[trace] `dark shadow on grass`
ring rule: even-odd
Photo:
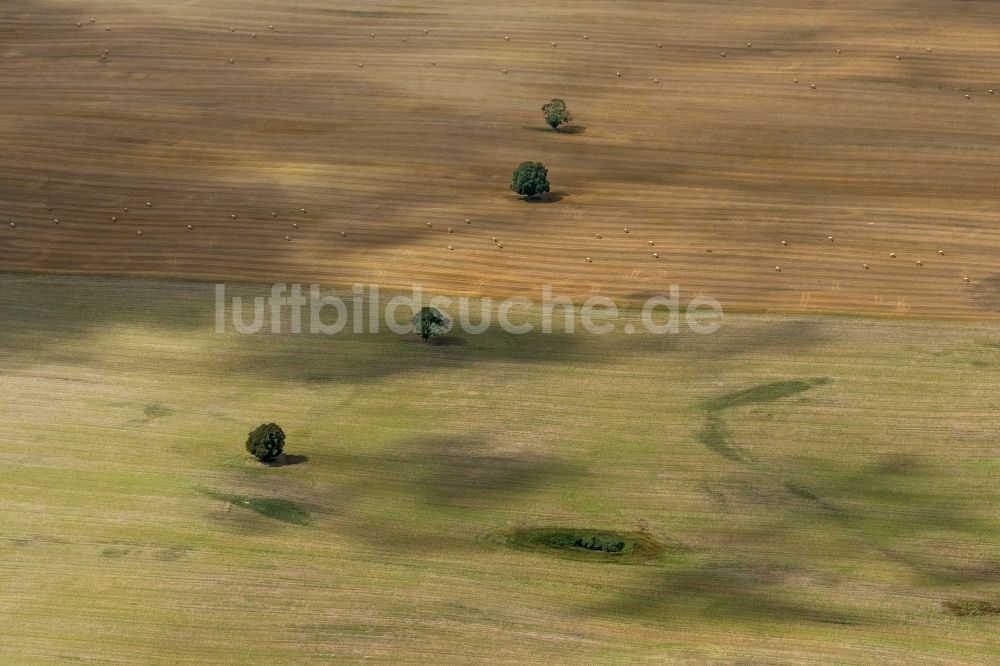
[[[654,569],[644,584],[615,600],[587,609],[589,613],[612,617],[647,617],[661,620],[708,617],[732,621],[795,624],[821,624],[858,625],[864,622],[855,613],[840,609],[823,608],[795,596],[789,588],[786,569],[740,563],[707,563],[703,565]]]
[[[291,466],[305,463],[309,461],[308,456],[302,455],[281,454],[274,460],[264,464],[269,467],[280,467]]]
[[[297,503],[277,498],[265,498],[221,493],[203,489],[204,494],[212,498],[242,509],[248,509],[263,516],[283,522],[298,525],[308,525],[310,521],[310,514],[303,506]]]

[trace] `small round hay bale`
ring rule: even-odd
[[[306,214],[307,213],[307,209],[303,208],[301,208],[300,211],[302,214]]]
[[[585,263],[592,263],[592,258],[590,257],[586,257],[585,261],[587,262]]]
[[[452,250],[455,248],[451,245],[448,245],[448,250]]]
[[[890,258],[896,258],[896,256],[897,256],[895,252],[890,252]]]
[[[602,235],[598,233],[596,235],[595,233],[595,238],[600,239],[602,238]]]
[[[448,233],[454,233],[453,228],[449,227],[448,229]]]
[[[926,52],[928,53],[932,53],[932,49],[930,48],[926,48]]]
[[[777,272],[781,272],[782,268],[781,270],[780,266],[775,266],[775,271]]]
[[[425,35],[429,34],[429,31],[427,29],[423,29],[422,32]]]
[[[828,236],[828,241],[834,241],[834,237],[832,236]]]
[[[626,234],[630,233],[629,229],[624,227],[623,232]]]
[[[145,204],[147,208],[151,208],[152,207],[152,203],[148,201]]]
[[[189,230],[193,230],[193,226],[189,224],[185,227]]]
[[[963,281],[967,283],[970,282],[970,278],[968,277],[963,277]]]
[[[271,57],[269,56],[265,56],[265,61],[271,61]]]
[[[511,38],[510,37],[509,35],[504,37],[505,41],[507,41],[509,42]]]
[[[82,23],[78,22],[75,23],[76,27],[82,27]]]
[[[230,58],[229,60],[228,58],[228,64],[230,64],[230,65],[234,64],[234,60]]]
[[[942,250],[938,250],[937,254],[941,256],[942,256],[946,253]]]
[[[989,89],[987,90],[988,94],[992,95],[994,94],[994,90],[993,89]]]
[[[721,52],[721,57],[725,58],[727,57],[727,53],[725,52]]]
[[[287,241],[289,241],[291,240],[290,236],[287,236],[287,235],[283,238]]]
[[[657,42],[656,47],[662,49],[663,45],[662,43],[658,43]]]
[[[235,32],[235,27],[230,26],[229,29],[230,32]]]
[[[233,220],[235,220],[237,219],[237,215],[235,214],[230,214],[230,218]]]
[[[554,47],[558,46],[557,45],[557,43],[555,42],[551,42],[551,46]]]
[[[585,40],[589,40],[589,35],[583,35],[583,39]]]
[[[816,90],[817,88],[816,84],[810,84],[810,88],[813,90]]]
[[[648,244],[649,246],[653,246],[655,245],[654,241],[650,240],[649,242],[648,240]]]
[[[653,253],[653,257],[656,259],[659,259],[660,257],[659,253]]]
[[[268,25],[267,28],[269,31],[273,31],[274,30],[274,26],[272,25]]]
[[[299,225],[297,223],[293,223],[292,225],[293,229],[297,229]]]
[[[842,50],[840,49],[836,49],[836,53],[839,54],[843,53],[842,52]]]
[[[788,244],[788,242],[784,240],[780,242],[783,246],[787,246]]]
[[[363,68],[364,64],[363,63],[359,63],[357,64],[358,68]]]
[[[251,37],[254,39],[258,38],[257,37],[257,35],[254,31],[252,34],[251,32]]]
[[[110,26],[106,26],[105,29],[107,31],[111,31],[111,27]]]
[[[863,268],[866,270],[869,270],[870,268],[868,264],[866,263],[867,264],[863,264]]]
[[[470,218],[465,218],[464,222],[467,224],[471,224],[471,222]]]
[[[138,236],[142,236],[143,234],[144,233],[140,230],[139,230],[136,232]]]
[[[616,76],[620,78],[622,75],[620,71],[617,71],[616,74]]]
[[[654,78],[653,81],[656,85],[657,84],[660,82],[659,78]]]
[[[10,228],[16,228],[16,223],[12,222],[9,223]]]
[[[369,35],[371,38],[375,38],[376,36],[376,34],[374,33],[369,33]]]
[[[118,220],[119,219],[115,216],[112,216],[111,219],[112,222],[117,222]]]
[[[920,266],[924,265],[923,264],[922,260],[916,260],[916,265]]]
[[[751,42],[747,42],[746,44],[747,48],[752,48],[752,44]]]
[[[793,79],[793,83],[798,84],[799,82],[799,80],[797,79]]]
[[[59,224],[60,222],[59,218],[54,218],[52,223]]]
[[[271,212],[271,214],[270,214],[272,218],[276,218],[277,217],[277,213],[275,212]]]
[[[492,241],[493,243],[497,243],[498,238],[494,236],[493,238],[492,236]]]
[[[971,95],[970,94],[966,94],[964,95],[965,99],[969,100],[971,99]]]
[[[342,237],[346,237],[346,233],[342,231],[340,233],[339,231],[339,236]]]
[[[96,20],[95,18],[91,18],[89,21],[89,23],[93,24],[97,21]]]
[[[497,244],[497,248],[499,249],[503,249],[503,244]]]
[[[504,68],[504,69],[501,70],[504,75],[508,74],[508,70]]]
[[[897,61],[903,60],[902,59],[902,57],[900,55],[896,55],[895,57]]]
[[[428,223],[430,222],[426,223],[426,225],[428,228],[432,228],[432,223]]]

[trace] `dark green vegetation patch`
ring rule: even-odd
[[[522,528],[504,534],[504,542],[509,546],[520,549],[538,551],[575,559],[601,562],[636,563],[655,558],[664,552],[664,546],[645,533],[639,532],[624,532],[578,528]]]
[[[266,517],[275,519],[284,522],[299,525],[309,525],[309,512],[298,503],[276,498],[265,498],[228,494],[211,491],[204,491],[206,495],[220,501],[227,502],[234,506],[250,510]]]

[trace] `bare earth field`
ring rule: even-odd
[[[0,271],[317,281],[333,285],[372,281],[403,288],[417,281],[439,292],[502,295],[532,291],[545,281],[566,295],[641,295],[678,282],[686,295],[710,294],[731,310],[826,311],[992,318],[1000,307],[998,185],[1000,181],[1000,93],[1000,23],[996,2],[660,2],[510,3],[179,1],[62,2],[55,0],[8,0],[0,6]],[[540,159],[550,168],[554,194],[550,203],[525,204],[508,191],[510,171],[524,159]],[[552,97],[564,97],[578,120],[575,133],[546,130],[538,107]]]

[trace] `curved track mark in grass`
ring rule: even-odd
[[[746,389],[725,394],[714,399],[703,402],[700,407],[709,411],[720,411],[741,406],[767,403],[802,393],[816,387],[824,385],[830,382],[830,378],[813,378],[815,379],[781,381],[762,384]]]

